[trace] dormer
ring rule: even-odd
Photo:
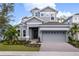
[[[31,10],[32,16],[36,16],[39,17],[40,15],[40,9],[36,8],[35,8]]]
[[[58,12],[59,11],[57,11],[54,9],[48,6],[49,7],[46,7],[41,10],[40,11],[40,17],[46,21],[57,21],[56,16]]]

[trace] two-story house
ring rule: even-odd
[[[19,38],[19,39],[24,40],[30,40],[28,39],[33,40],[38,40],[39,37],[41,41],[42,42],[46,42],[44,43],[49,42],[67,42],[68,40],[67,30],[68,32],[70,27],[69,24],[64,23],[60,23],[57,19],[57,15],[58,11],[50,7],[47,7],[42,9],[41,10],[37,8],[32,9],[31,11],[32,15],[31,17],[23,17],[21,23],[19,25],[18,29],[17,29],[19,33],[20,31]]]

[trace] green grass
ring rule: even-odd
[[[29,47],[22,45],[6,45],[0,44],[0,51],[39,51],[40,47]]]

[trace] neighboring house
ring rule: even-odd
[[[19,39],[24,40],[30,40],[28,39],[33,40],[38,40],[40,37],[41,42],[46,42],[44,43],[49,42],[67,42],[68,40],[68,36],[67,32],[68,32],[70,27],[69,24],[61,23],[58,21],[56,16],[57,16],[58,11],[50,7],[47,7],[41,10],[37,8],[35,8],[31,10],[32,16],[30,17],[23,17],[21,23],[20,22],[19,26],[17,30],[21,33],[19,35]]]
[[[79,26],[79,13],[77,13],[71,16],[66,20],[64,22],[65,24],[69,24],[70,25],[70,29],[74,23],[78,24]],[[79,33],[78,35],[78,41],[79,39]]]
[[[74,23],[75,23],[79,24],[79,13],[77,13],[71,16],[66,20],[65,19],[64,23],[72,25]]]

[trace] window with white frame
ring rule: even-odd
[[[42,14],[41,12],[41,16],[44,16],[43,12]]]
[[[35,16],[38,16],[38,13],[35,13]]]
[[[54,20],[54,17],[52,15],[51,20]]]
[[[40,16],[40,12],[36,12],[35,15],[36,16]]]
[[[77,20],[77,17],[75,17],[75,20]]]
[[[16,30],[18,31],[18,36],[20,36],[20,30]]]
[[[26,34],[26,30],[23,30],[23,35],[25,38]]]

